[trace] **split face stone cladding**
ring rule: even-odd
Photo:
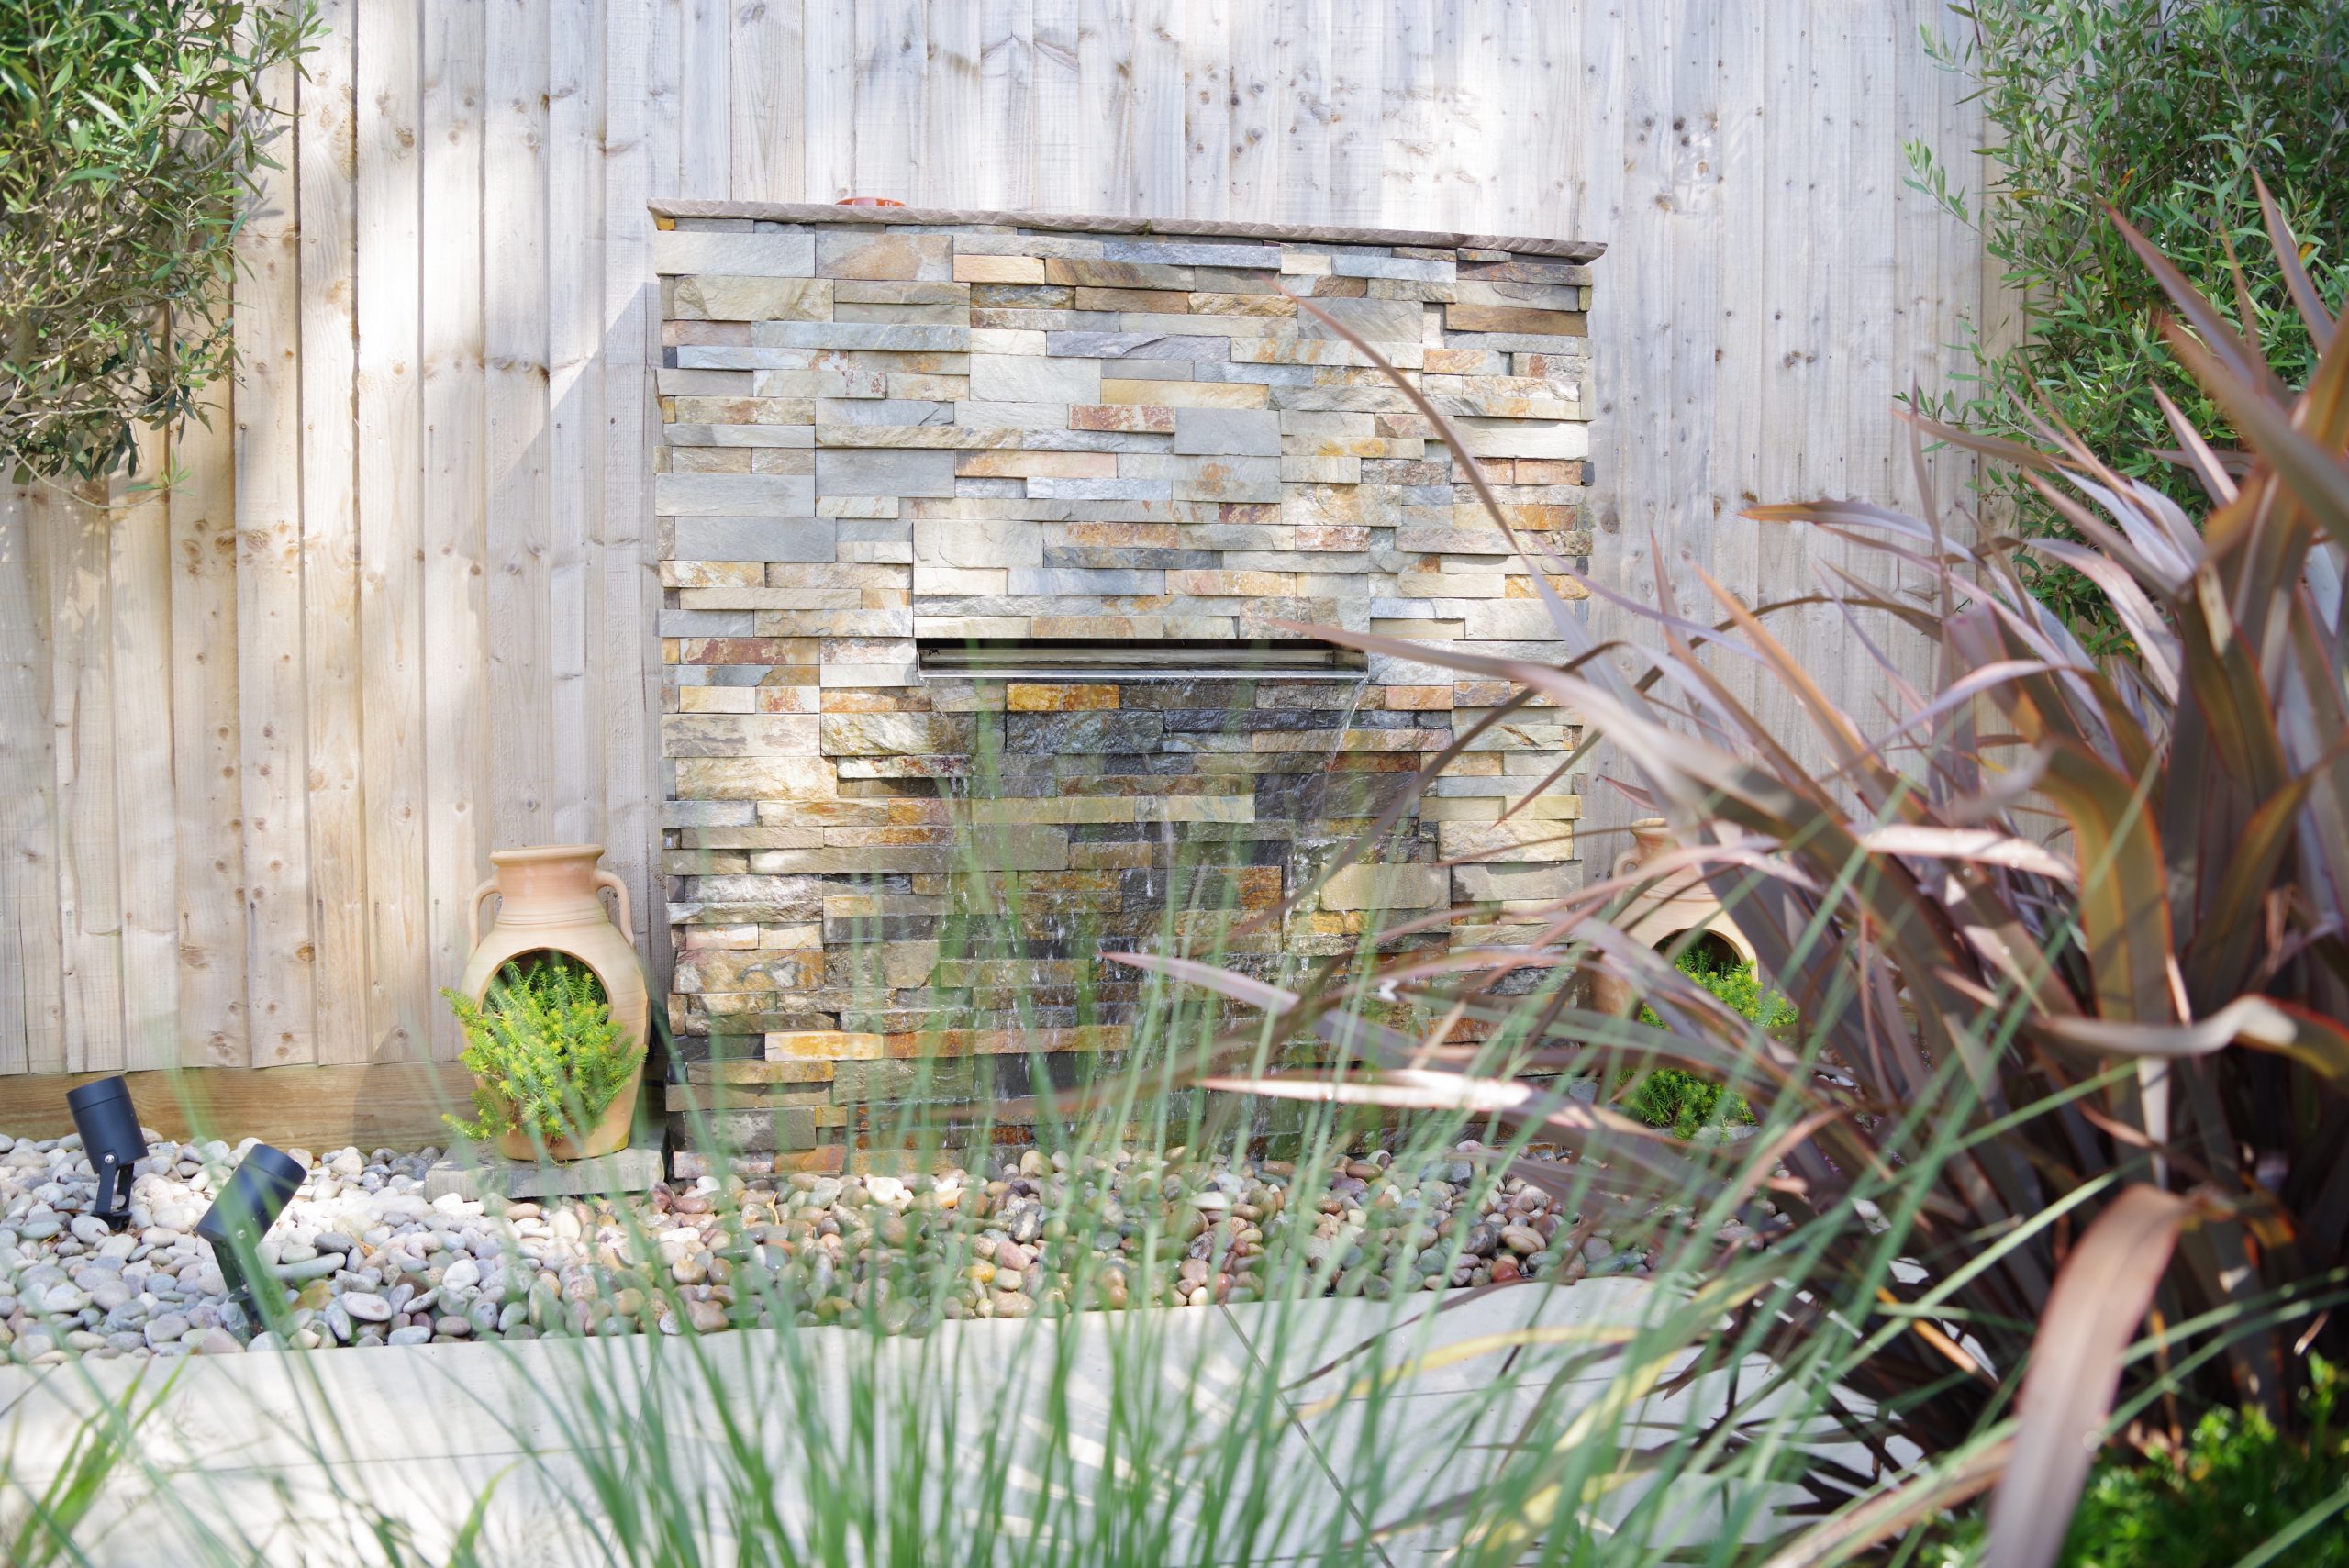
[[[1503,656],[1556,657],[1547,612],[1431,426],[1363,355],[1295,305],[1303,295],[1373,342],[1456,421],[1528,540],[1579,564],[1586,555],[1588,269],[1556,258],[1483,250],[1119,236],[1005,225],[941,228],[742,218],[670,218],[656,241],[666,348],[657,384],[666,439],[656,490],[662,588],[664,864],[676,961],[670,1014],[693,1085],[669,1090],[673,1114],[717,1094],[731,1146],[792,1167],[833,1165],[888,1102],[1028,1095],[1032,1051],[1060,1067],[1126,1046],[1138,985],[1100,951],[1193,940],[1300,889],[1338,843],[1360,834],[1424,761],[1509,695],[1507,684],[1375,655],[1360,681],[924,679],[916,639],[1240,639],[1282,636],[1274,620],[1327,624]],[[1577,798],[1559,782],[1503,823],[1575,739],[1569,716],[1532,707],[1487,731],[1368,859],[1234,952],[1269,974],[1295,958],[1344,952],[1379,924],[1443,906],[1544,899],[1565,889]],[[1490,921],[1450,939],[1492,940]]]

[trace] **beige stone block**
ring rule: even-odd
[[[735,686],[691,686],[680,688],[681,708],[685,714],[750,714],[757,711],[756,688]]]
[[[958,458],[955,470],[957,477],[997,477],[1116,478],[1119,471],[1116,453],[1012,450],[971,451]]]
[[[820,955],[756,950],[742,951],[711,949],[688,949],[675,966],[672,988],[685,995],[719,995],[750,991],[796,990],[807,983],[810,959],[820,973]]]
[[[1576,422],[1490,420],[1465,418],[1454,420],[1464,448],[1472,456],[1481,458],[1584,459],[1589,455],[1588,426]]]
[[[1467,602],[1460,606],[1464,621],[1464,636],[1472,640],[1549,641],[1557,639],[1559,633],[1548,605],[1537,598],[1503,599]]]
[[[964,752],[972,750],[976,735],[974,720],[968,716],[908,713],[828,713],[821,716],[822,753],[829,756],[921,755]]]
[[[1447,861],[1475,858],[1501,862],[1560,862],[1575,859],[1575,833],[1571,824],[1520,817],[1487,823],[1452,821],[1439,823],[1439,851]]]
[[[1195,269],[1188,265],[1168,265],[1066,258],[1048,258],[1045,263],[1047,283],[1084,287],[1191,290],[1195,283]]]
[[[817,754],[815,721],[811,716],[787,715],[678,714],[663,716],[662,722],[662,756],[673,758],[712,757],[756,758],[772,757],[811,757]]]
[[[1027,519],[956,517],[935,518],[916,518],[913,523],[914,559],[917,563],[973,569],[1041,567],[1042,560],[1042,525]],[[924,629],[920,635],[949,635]]]
[[[1419,815],[1422,821],[1441,824],[1454,823],[1489,823],[1497,820],[1503,808],[1503,802],[1497,797],[1426,796],[1419,801]]]
[[[1256,408],[1269,406],[1271,388],[1262,384],[1215,383],[1106,377],[1100,382],[1099,404],[1147,404],[1168,408],[1191,407]]]
[[[1445,306],[1447,330],[1455,332],[1540,334],[1565,337],[1586,336],[1586,318],[1581,312],[1460,302]]]
[[[679,319],[725,321],[790,320],[817,321],[831,319],[833,308],[832,283],[819,278],[698,274],[678,278],[674,286],[674,307]]]
[[[837,777],[831,762],[819,757],[721,758],[680,759],[676,762],[677,798],[684,800],[772,800],[829,798],[837,794]]]
[[[816,274],[820,277],[868,280],[900,280],[952,281],[953,237],[947,234],[914,234],[893,228],[877,234],[841,230],[819,231],[816,237]]]
[[[1069,427],[1076,430],[1172,433],[1175,428],[1174,408],[1162,405],[1134,404],[1077,405],[1069,409]]]
[[[1006,710],[1015,712],[1056,712],[1118,708],[1119,705],[1119,687],[1113,684],[1070,684],[1011,683],[1006,688]]]
[[[1219,597],[1289,597],[1298,594],[1298,573],[1253,571],[1227,571],[1205,569],[1168,569],[1165,574],[1165,587],[1168,594]]]
[[[769,1063],[799,1061],[874,1061],[885,1058],[885,1037],[880,1034],[831,1030],[773,1031],[763,1037],[764,1054]]]
[[[1002,568],[963,568],[933,565],[918,560],[912,567],[912,591],[918,595],[1001,595],[1007,591],[1008,571]]]
[[[1354,864],[1342,868],[1331,875],[1319,893],[1320,906],[1327,910],[1418,910],[1442,906],[1450,900],[1451,879],[1443,867],[1409,864]]]
[[[1453,884],[1456,901],[1515,903],[1558,900],[1579,888],[1582,879],[1579,870],[1567,864],[1516,864],[1497,863],[1452,867]]]
[[[952,273],[955,281],[968,284],[1042,284],[1046,280],[1044,262],[1040,256],[996,256],[958,254],[953,257]]]

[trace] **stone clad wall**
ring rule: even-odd
[[[916,1095],[949,1101],[1028,1094],[1032,1051],[1060,1063],[1128,1044],[1134,989],[1100,950],[1209,940],[1231,913],[1273,907],[1507,687],[1377,656],[1357,680],[924,680],[917,639],[1237,639],[1278,637],[1274,619],[1330,624],[1514,656],[1554,657],[1547,612],[1427,423],[1363,356],[1295,306],[1303,294],[1373,341],[1455,418],[1522,528],[1570,562],[1586,557],[1588,268],[1558,255],[1446,245],[1085,232],[1067,220],[863,224],[841,208],[665,216],[657,248],[666,350],[657,383],[667,442],[656,488],[662,564],[666,879],[677,955],[671,1014],[695,1085],[669,1090],[673,1112],[720,1090],[722,1133],[760,1162],[835,1164],[879,1106]],[[1541,898],[1564,888],[1577,800],[1562,783],[1502,824],[1502,811],[1541,785],[1573,737],[1570,716],[1533,708],[1492,729],[1376,852],[1240,951],[1269,973],[1289,956],[1344,951],[1389,911]]]

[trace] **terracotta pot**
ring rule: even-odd
[[[1618,923],[1631,939],[1650,948],[1662,949],[1690,930],[1703,929],[1727,944],[1742,962],[1753,962],[1756,955],[1749,940],[1736,927],[1709,886],[1692,872],[1673,873],[1657,891],[1631,900]],[[1675,840],[1665,818],[1651,817],[1632,823],[1633,846],[1617,858],[1611,874],[1617,878],[1635,874],[1642,865],[1674,848]],[[1628,984],[1611,976],[1599,976],[1593,985],[1593,1006],[1599,1012],[1629,1016],[1638,1002]]]
[[[468,905],[468,929],[473,947],[457,990],[478,1004],[503,966],[517,956],[542,951],[564,954],[586,965],[600,982],[626,1044],[640,1051],[649,1039],[649,1000],[632,937],[632,923],[627,886],[618,876],[598,867],[601,845],[548,845],[500,851],[490,855],[496,873],[476,889]],[[584,1140],[558,1139],[546,1151],[555,1160],[574,1160],[611,1153],[629,1142],[640,1086],[640,1074],[625,1087]],[[509,1159],[535,1159],[539,1152],[529,1131],[517,1129],[500,1137],[497,1151]],[[493,893],[500,897],[496,918],[484,937],[480,929],[481,906]],[[607,914],[599,894],[607,888],[616,895],[618,924]]]

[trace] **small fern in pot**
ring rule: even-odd
[[[475,1077],[473,1120],[445,1117],[454,1129],[479,1143],[497,1140],[512,1153],[518,1140],[562,1158],[579,1152],[635,1081],[645,1053],[613,1018],[606,992],[590,967],[566,955],[551,954],[529,964],[509,962],[492,981],[479,1005],[456,991],[442,992],[467,1034],[462,1062]]]

